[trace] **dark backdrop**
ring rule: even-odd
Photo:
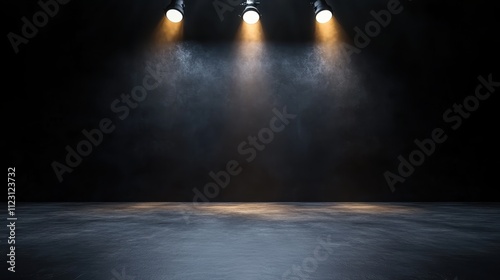
[[[387,0],[329,1],[344,35],[328,48],[333,55],[324,60],[314,39],[314,17],[307,0],[261,0],[262,23],[265,39],[263,44],[247,51],[235,42],[241,21],[236,10],[224,13],[224,21],[220,20],[211,1],[187,0],[182,41],[154,43],[167,1],[144,1],[74,1],[61,6],[57,14],[27,43],[19,46],[19,53],[15,54],[7,36],[10,31],[20,35],[23,15],[30,19],[40,8],[35,1],[9,1],[4,4],[4,105],[7,116],[4,132],[7,167],[16,166],[16,199],[27,201],[192,201],[195,187],[202,191],[205,184],[212,181],[208,172],[223,170],[229,160],[237,160],[243,169],[212,201],[499,201],[494,187],[498,184],[497,92],[491,95],[455,132],[442,119],[443,112],[473,93],[480,75],[498,80],[498,29],[497,14],[488,1],[402,1],[403,9],[361,53],[352,55],[350,62],[338,54],[340,43],[354,44],[355,26],[363,28],[372,18],[369,11],[386,8]],[[397,172],[399,154],[405,157],[416,147],[413,140],[428,138],[435,127],[444,128],[449,138],[392,193],[384,177],[386,171]],[[74,147],[85,138],[80,131],[98,128],[101,118],[110,118],[116,127],[71,173],[65,173],[60,183],[51,165],[55,161],[65,164],[66,146]],[[297,117],[250,162],[236,150],[240,143],[267,126],[275,108],[282,110],[284,106]],[[159,88],[149,92],[147,98],[122,121],[109,107],[112,102],[142,82],[147,64],[161,68],[163,82]]]

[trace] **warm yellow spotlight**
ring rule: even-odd
[[[329,21],[325,23],[315,22],[315,56],[317,60],[317,65],[321,72],[327,73],[333,69],[334,69],[335,65],[340,65],[344,63],[341,55],[342,47],[341,43],[343,39],[343,34],[344,34],[340,25],[333,16]]]
[[[182,21],[184,12],[184,0],[172,0],[168,6],[165,8],[166,12],[165,14],[168,19],[172,22],[177,23],[181,21]]]
[[[325,23],[331,20],[332,16],[332,12],[329,10],[321,10],[316,16],[316,18],[317,22],[321,23]]]
[[[260,14],[256,6],[260,4],[260,2],[253,0],[246,0],[244,4],[246,6],[245,7],[242,14],[243,20],[248,24],[254,24],[258,22],[260,18]]]
[[[331,18],[331,19],[324,23],[322,23],[318,20],[315,25],[315,39],[316,43],[318,43],[330,45],[336,43],[339,39],[340,38],[341,30],[340,26],[336,20]]]
[[[266,72],[264,68],[265,64],[264,39],[261,21],[254,24],[241,23],[237,35],[235,45],[236,49],[234,63],[234,85],[240,99],[238,99],[242,106],[249,106],[260,100],[265,100],[266,93],[270,90],[266,87],[271,77],[265,74]]]
[[[153,41],[154,39],[154,43],[157,47],[161,47],[168,43],[177,42],[182,39],[183,23],[181,22],[175,23],[169,20],[168,21],[166,17],[162,17],[161,21],[158,25],[155,31]]]
[[[240,42],[262,42],[263,40],[263,33],[262,26],[260,22],[257,22],[253,24],[241,24],[237,34],[237,41]]]
[[[245,11],[243,15],[243,19],[246,23],[250,24],[254,24],[258,22],[260,18],[260,16],[258,12],[254,10],[247,10],[249,11]]]
[[[183,17],[182,13],[179,11],[175,9],[171,9],[166,12],[166,17],[172,22],[177,23],[181,21],[182,21]]]
[[[312,4],[314,8],[314,12],[316,16],[316,21],[320,23],[325,23],[329,21],[332,17],[332,11],[331,7],[327,4],[325,0],[315,0]]]

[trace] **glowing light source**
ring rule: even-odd
[[[333,14],[332,15],[331,7],[327,4],[325,0],[317,0],[313,2],[314,11],[316,16],[316,21],[320,23],[324,23],[328,22],[332,18]]]
[[[244,21],[249,24],[254,24],[258,22],[260,18],[260,14],[257,8],[256,7],[259,3],[253,0],[247,0],[245,4],[244,2],[243,5],[247,5],[246,6],[243,11],[243,16],[242,16]]]
[[[166,12],[166,17],[171,21],[175,23],[180,22],[183,18],[183,16],[181,12],[175,9],[171,9]]]
[[[166,17],[172,22],[177,23],[181,21],[182,21],[184,13],[184,0],[172,0],[165,10],[166,10]]]
[[[250,7],[247,7],[247,8],[243,15],[243,19],[246,23],[250,24],[254,24],[257,23],[260,17],[259,13],[256,11],[251,9],[247,9]]]
[[[328,10],[321,10],[316,16],[316,20],[320,23],[325,23],[329,21],[332,17],[332,12]]]

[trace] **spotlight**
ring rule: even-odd
[[[249,24],[254,24],[258,22],[260,18],[260,14],[256,6],[261,3],[254,1],[256,0],[246,0],[246,1],[241,4],[246,6],[245,7],[243,11],[243,16],[242,16],[244,21]]]
[[[329,21],[332,17],[332,12],[331,7],[327,4],[325,0],[317,0],[313,2],[312,2],[314,9],[315,14],[316,16],[316,20],[320,23],[325,23]]]
[[[170,4],[166,7],[165,12],[166,17],[172,22],[176,23],[180,22],[183,18],[184,12],[184,0],[172,0]]]

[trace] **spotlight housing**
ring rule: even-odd
[[[172,22],[176,23],[181,22],[184,16],[184,9],[185,5],[184,4],[184,0],[172,0],[169,5],[165,8],[165,14],[167,18],[168,19]]]
[[[243,20],[248,24],[254,24],[258,22],[260,18],[260,13],[256,6],[260,4],[261,3],[254,0],[247,0],[242,3],[245,7],[243,11],[242,16]]]
[[[327,4],[325,0],[315,0],[312,4],[314,8],[314,12],[316,17],[316,21],[320,23],[325,23],[329,21],[332,17],[333,16],[331,7]]]

